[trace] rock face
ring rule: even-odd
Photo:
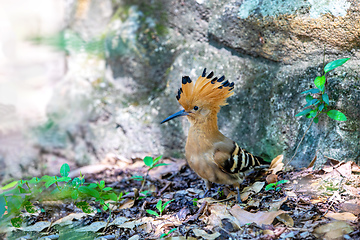
[[[188,75],[195,80],[201,73],[204,67],[235,82],[235,95],[229,99],[229,105],[223,108],[219,117],[219,125],[222,132],[250,151],[269,159],[284,153],[286,159],[290,159],[310,121],[303,117],[294,117],[305,104],[304,95],[299,94],[313,85],[315,77],[321,75],[325,52],[326,62],[345,57],[352,57],[345,65],[328,74],[328,88],[331,108],[341,110],[348,118],[348,122],[337,122],[323,115],[318,124],[313,124],[305,137],[293,162],[297,166],[305,166],[313,158],[317,150],[324,156],[347,160],[359,160],[360,120],[360,101],[358,72],[359,4],[354,1],[245,1],[154,1],[155,6],[148,6],[141,1],[135,2],[119,1],[113,10],[119,14],[109,24],[113,38],[120,37],[124,49],[118,54],[112,54],[119,45],[106,50],[111,54],[106,59],[112,71],[115,84],[122,88],[121,94],[128,102],[114,113],[119,119],[118,123],[123,131],[112,137],[122,139],[119,149],[120,153],[133,156],[146,152],[153,154],[165,154],[169,156],[181,156],[185,142],[188,126],[186,119],[176,120],[163,125],[158,124],[163,118],[180,109],[174,95],[180,85],[181,75]],[[132,26],[132,33],[123,34],[127,26]],[[161,33],[156,30],[161,27],[166,29]]]
[[[108,153],[130,157],[143,157],[147,155],[161,155],[183,157],[188,125],[185,118],[160,125],[161,120],[180,109],[175,97],[183,75],[188,75],[195,81],[205,67],[219,76],[224,75],[231,81],[235,82],[235,94],[228,100],[229,104],[222,109],[219,115],[219,125],[222,132],[248,150],[269,160],[280,154],[285,154],[285,161],[290,159],[310,122],[306,117],[295,117],[306,103],[302,92],[314,85],[313,80],[322,74],[323,64],[336,59],[350,57],[348,62],[327,75],[331,109],[338,109],[347,116],[348,122],[337,122],[322,114],[317,124],[313,124],[306,135],[292,164],[305,167],[319,150],[319,162],[324,161],[326,156],[337,159],[360,161],[360,130],[359,33],[360,4],[354,0],[287,1],[257,0],[226,1],[190,0],[158,0],[148,1],[112,0],[83,1],[67,5],[67,25],[65,32],[68,71],[62,83],[57,85],[54,90],[55,94],[48,108],[48,125],[39,127],[34,141],[42,154],[51,154],[56,147],[56,155],[82,165],[103,159]],[[49,131],[54,137],[54,141],[40,141]]]

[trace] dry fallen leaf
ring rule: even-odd
[[[275,218],[278,220],[283,223],[287,226],[289,227],[293,227],[294,226],[294,222],[291,216],[290,215],[286,213],[283,213],[279,215]]]
[[[285,191],[285,194],[289,197],[297,197],[297,194],[295,192],[291,191]]]
[[[312,168],[313,167],[315,162],[316,162],[317,158],[317,155],[315,155],[315,156],[308,166],[307,168]]]
[[[210,216],[205,219],[204,219],[206,223],[215,226],[222,226],[222,219],[228,219],[235,227],[239,228],[241,225],[239,221],[232,215],[229,212],[226,205],[222,204],[213,204],[209,206]]]
[[[278,176],[275,174],[271,174],[273,173],[270,174],[266,177],[266,181],[268,184],[277,182],[278,180]]]
[[[273,159],[269,167],[269,172],[273,174],[275,174],[283,169],[284,163],[282,163],[283,159],[283,155],[278,155],[277,157]]]
[[[119,209],[126,209],[131,208],[134,204],[135,201],[132,199],[129,198],[125,199],[121,206],[120,205]]]
[[[343,175],[341,176],[347,177],[347,178],[351,176],[352,170],[352,165],[351,167],[352,163],[350,162],[345,162],[347,163],[343,164],[337,168],[337,172],[338,171]]]
[[[347,223],[343,221],[336,221],[321,226],[315,229],[314,232],[319,238],[323,236],[323,239],[330,240],[339,238],[346,234],[347,234],[353,231],[353,228]]]
[[[355,200],[350,200],[341,204],[341,210],[345,212],[350,212],[354,214],[355,215],[359,215],[360,213],[360,203]]]
[[[205,239],[213,240],[220,236],[221,234],[218,232],[212,233],[214,234],[209,234],[205,231],[200,229],[193,229],[194,234],[198,237],[201,237]]]
[[[107,224],[107,222],[103,221],[96,221],[98,222],[93,222],[93,223],[87,226],[81,228],[77,228],[76,231],[81,232],[96,232],[102,228],[104,228]]]
[[[80,213],[72,213],[60,219],[59,219],[52,224],[55,225],[61,225],[59,226],[71,225],[73,224],[73,220],[76,219],[80,219],[85,216],[94,215],[96,214],[87,214],[82,212]]]
[[[240,206],[236,205],[229,210],[229,211],[239,222],[242,225],[249,223],[255,223],[258,225],[267,225],[272,223],[275,218],[279,215],[283,213],[288,213],[282,210],[270,212],[260,211],[256,213],[251,213],[240,208]]]
[[[360,168],[356,163],[351,161],[352,166],[351,170],[353,171],[351,172],[358,172],[359,173],[360,172]]]
[[[29,231],[40,232],[46,228],[48,228],[49,227],[51,223],[48,221],[41,221],[37,222],[33,225],[31,225],[26,227],[20,228],[24,231]]]
[[[349,212],[337,213],[330,212],[326,214],[325,217],[331,218],[336,220],[345,221],[354,221],[358,218],[355,215]]]
[[[245,187],[240,195],[240,197],[242,201],[246,201],[251,194],[255,194],[261,191],[265,184],[265,182],[256,182],[252,185],[247,187]]]
[[[277,200],[273,200],[273,202],[269,203],[269,211],[275,211],[279,210],[282,204],[287,200],[287,196],[285,197]]]

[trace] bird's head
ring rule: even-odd
[[[162,123],[166,122],[174,118],[181,116],[187,116],[191,123],[196,123],[194,122],[200,123],[206,121],[211,115],[213,116],[217,114],[222,106],[227,105],[226,99],[233,95],[234,83],[230,83],[227,79],[225,82],[225,77],[223,76],[219,78],[215,77],[213,71],[206,76],[206,67],[202,74],[195,83],[187,76],[182,77],[182,87],[178,91],[176,98],[184,109],[170,116],[161,122]]]

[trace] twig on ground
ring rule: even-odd
[[[157,196],[161,196],[165,190],[167,190],[172,184],[172,182],[167,182],[165,186],[158,192]]]
[[[184,223],[188,223],[188,222],[197,220],[200,216],[201,216],[205,209],[208,204],[206,201],[205,202],[204,201],[196,214],[192,216],[188,219],[185,221],[184,222]]]

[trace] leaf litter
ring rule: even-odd
[[[162,237],[166,239],[360,239],[359,219],[360,211],[360,167],[353,162],[342,162],[329,158],[323,167],[315,170],[312,163],[309,168],[284,171],[283,157],[281,155],[273,160],[266,173],[248,176],[241,185],[241,204],[236,201],[236,190],[231,187],[215,184],[206,197],[202,180],[191,170],[183,159],[166,159],[162,161],[170,165],[158,167],[150,171],[144,187],[148,194],[138,193],[142,183],[131,178],[135,175],[144,176],[147,170],[141,159],[126,160],[108,159],[100,166],[83,168],[87,182],[105,181],[107,185],[125,193],[122,200],[116,205],[111,205],[112,213],[102,211],[98,203],[89,201],[93,213],[84,213],[69,201],[51,203],[53,210],[49,213],[36,213],[28,216],[26,225],[20,228],[8,227],[7,232],[7,239],[25,238],[70,239],[158,239]],[[146,210],[158,211],[157,204],[160,199],[164,203],[171,200],[159,216],[148,214]],[[286,179],[290,181],[266,192],[265,185]],[[71,175],[76,176],[76,171],[72,171]]]

